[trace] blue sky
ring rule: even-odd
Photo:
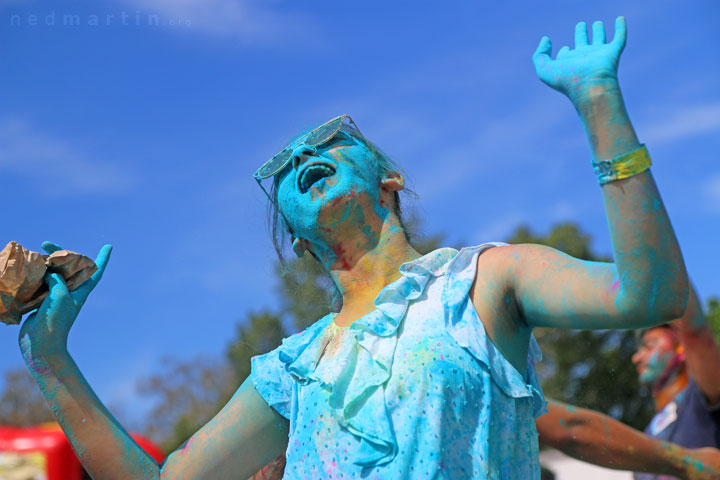
[[[569,102],[537,80],[530,58],[542,34],[551,36],[556,49],[572,42],[574,23],[599,19],[611,27],[617,14],[628,17],[628,43],[620,67],[621,86],[637,132],[652,154],[655,174],[701,296],[720,295],[716,241],[720,228],[720,60],[717,27],[720,23],[720,6],[716,0],[680,1],[595,2],[379,1],[347,2],[316,0],[169,0],[57,1],[0,0],[0,197],[5,218],[0,226],[0,244],[15,240],[34,250],[45,239],[93,256],[104,242],[116,248],[105,278],[86,305],[71,334],[70,351],[103,400],[131,411],[142,409],[133,389],[138,378],[158,371],[160,357],[221,356],[237,322],[247,311],[273,307],[277,300],[273,271],[274,254],[264,225],[264,198],[250,174],[297,131],[349,112],[366,135],[402,164],[419,198],[413,203],[428,233],[445,232],[452,243],[474,244],[503,239],[521,222],[543,232],[556,221],[574,220],[594,236],[596,250],[610,252],[602,203],[581,125]],[[17,327],[0,327],[0,365],[7,369],[23,364],[16,345]]]

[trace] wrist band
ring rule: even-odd
[[[648,169],[651,165],[651,161],[647,149],[644,144],[638,148],[628,153],[612,159],[611,160],[593,161],[593,168],[600,184],[604,184],[636,175]]]

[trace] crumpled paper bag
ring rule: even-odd
[[[0,322],[8,324],[19,324],[23,315],[39,307],[50,291],[44,281],[45,272],[58,273],[64,278],[70,290],[75,289],[88,279],[98,269],[93,260],[80,254],[66,250],[55,252],[49,255],[42,254],[28,250],[12,240],[0,253]]]

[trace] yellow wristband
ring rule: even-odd
[[[593,168],[600,184],[604,184],[636,175],[648,169],[652,165],[646,146],[642,144],[640,147],[624,155],[609,160],[597,161],[593,161]]]

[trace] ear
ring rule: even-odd
[[[680,360],[685,360],[685,358],[684,345],[680,344],[676,347],[676,354],[682,359]]]
[[[306,249],[306,248],[305,244],[303,240],[299,238],[295,238],[296,237],[291,237],[292,245],[292,249],[298,258],[302,258]]]
[[[405,183],[403,176],[398,172],[390,170],[383,173],[383,177],[380,182],[382,188],[388,191],[394,192],[399,191],[404,189]]]

